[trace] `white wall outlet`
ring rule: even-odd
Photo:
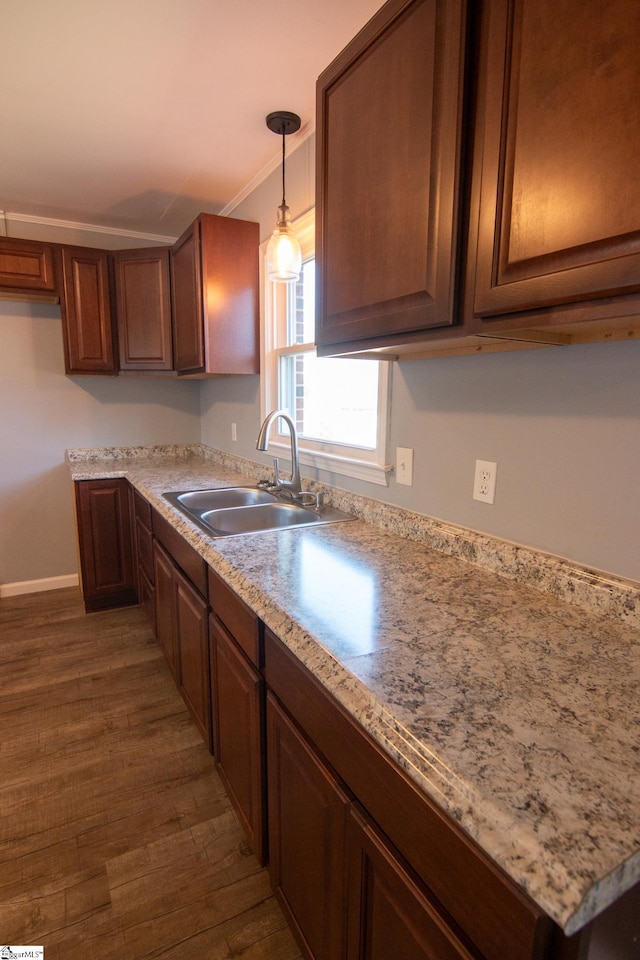
[[[235,422],[232,422],[231,427],[231,437],[232,441],[236,442],[237,440],[237,426]]]
[[[481,460],[476,460],[473,494],[474,499],[491,504],[493,504],[495,499],[495,492],[497,468],[497,463]]]
[[[396,451],[396,479],[399,484],[411,486],[413,478],[413,456],[414,452],[412,448],[406,448],[398,447]]]

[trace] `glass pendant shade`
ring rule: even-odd
[[[296,282],[299,278],[302,265],[302,256],[300,246],[291,226],[288,207],[284,205],[278,208],[278,217],[276,227],[268,243],[266,253],[266,267],[269,280],[279,282]]]
[[[268,129],[282,137],[282,202],[279,208],[275,229],[268,243],[266,253],[266,266],[268,278],[273,281],[283,283],[292,283],[299,279],[302,266],[302,257],[299,243],[292,229],[285,197],[285,142],[286,136],[299,130],[301,121],[298,115],[289,111],[274,111],[267,116],[266,121]]]

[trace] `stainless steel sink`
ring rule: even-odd
[[[164,493],[164,497],[198,524],[212,537],[218,538],[285,529],[293,527],[318,525],[356,519],[350,515],[330,507],[315,507],[280,499],[273,493],[258,487],[231,487],[206,490]]]
[[[205,512],[211,510],[264,503],[273,503],[277,500],[274,495],[263,489],[251,487],[231,487],[225,488],[191,491],[174,494],[164,494],[167,498],[185,510],[201,515]]]

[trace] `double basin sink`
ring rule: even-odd
[[[163,493],[166,499],[199,525],[212,537],[218,538],[305,526],[310,526],[355,519],[354,517],[334,508],[298,502],[294,499],[286,499],[258,486],[239,486],[213,489]],[[307,498],[315,503],[315,498],[309,494],[301,494],[303,499]]]

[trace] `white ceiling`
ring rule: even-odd
[[[315,79],[381,5],[382,0],[29,0],[0,0],[0,211],[176,237],[200,211],[222,212],[250,183],[278,165],[282,140],[267,129],[264,117],[273,110],[290,110],[302,116],[301,133],[287,137],[287,152],[315,126]]]

